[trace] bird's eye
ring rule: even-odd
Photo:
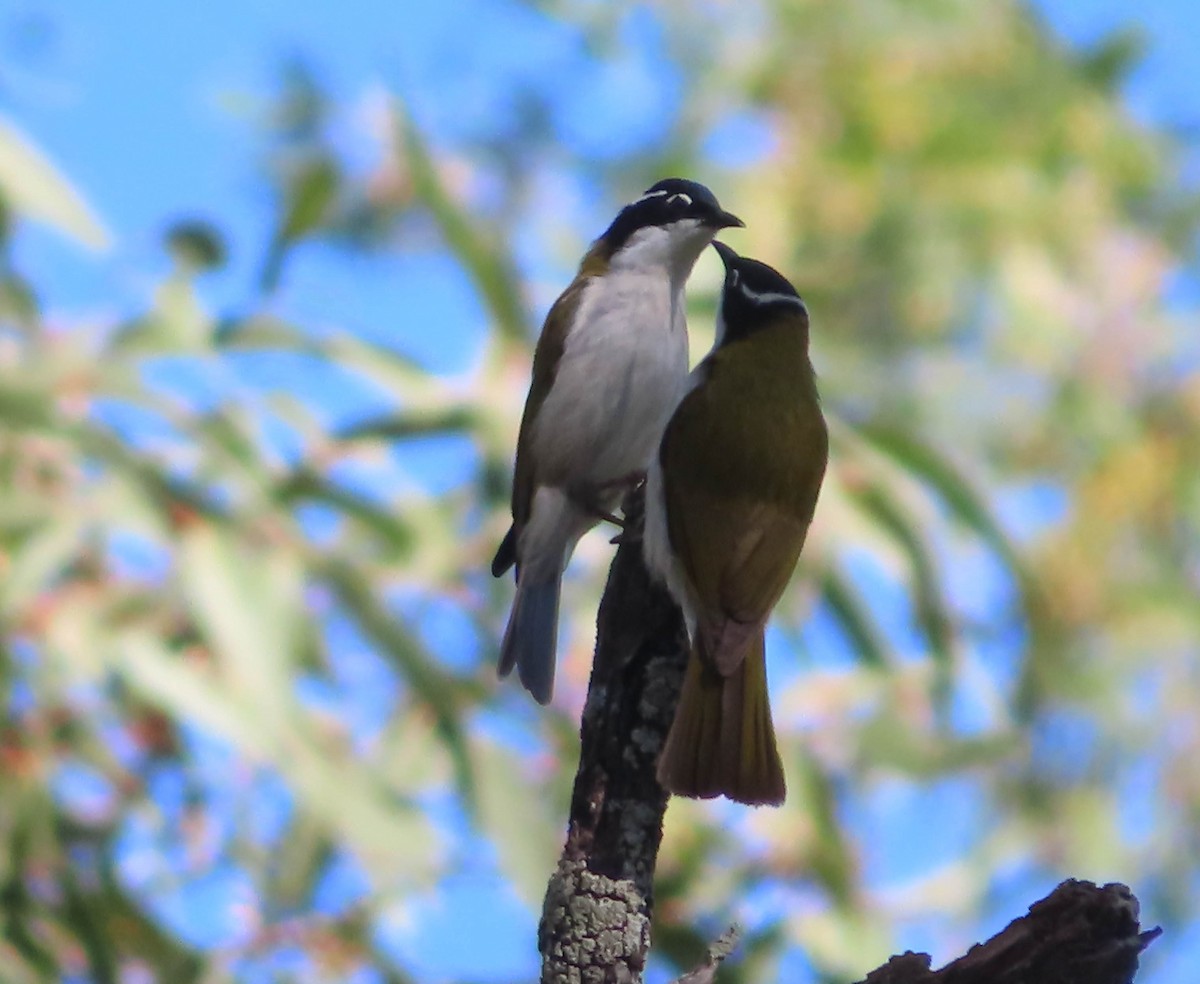
[[[672,204],[676,199],[681,199],[685,205],[691,205],[693,201],[691,197],[684,193],[676,193],[667,198],[667,204]]]

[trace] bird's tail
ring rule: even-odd
[[[559,604],[562,572],[561,568],[536,580],[522,571],[518,579],[516,595],[501,647],[497,673],[503,678],[516,666],[522,684],[540,704],[548,704],[552,695],[555,671]]]
[[[786,786],[771,717],[766,680],[764,637],[761,630],[732,674],[724,677],[692,651],[689,660],[679,704],[658,765],[658,781],[673,794],[695,798],[710,798],[722,795],[748,805],[779,805],[785,800]]]

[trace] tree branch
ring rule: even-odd
[[[643,565],[640,543],[630,541],[618,548],[599,610],[596,654],[581,726],[581,756],[572,797],[567,842],[548,888],[539,933],[539,949],[543,958],[542,981],[593,983],[639,981],[649,945],[653,878],[668,796],[656,780],[656,764],[677,703],[688,651],[686,631],[679,610],[662,586],[652,582]],[[626,499],[627,530],[641,529],[642,497],[639,491]]]
[[[1099,887],[1088,881],[1067,880],[994,937],[937,971],[929,970],[930,956],[907,952],[872,972],[861,984],[1129,984],[1136,974],[1139,954],[1162,932],[1159,928],[1140,932],[1138,901],[1126,886],[1114,883]]]
[[[582,984],[623,984],[640,981],[650,942],[653,879],[668,796],[656,780],[656,764],[677,703],[688,652],[686,631],[678,608],[662,586],[652,582],[643,565],[640,543],[628,542],[617,551],[599,610],[596,654],[581,726],[581,755],[573,793],[566,844],[547,890],[539,932],[543,982]],[[930,969],[930,956],[906,952],[869,974],[861,984],[1129,984],[1136,972],[1139,954],[1161,931],[1139,932],[1137,901],[1127,887],[1069,880],[999,934],[936,972]],[[727,934],[715,944],[705,962],[681,981],[710,983],[735,940]],[[639,491],[627,498],[625,513],[630,531],[641,529],[642,499]]]

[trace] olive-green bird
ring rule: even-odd
[[[774,269],[714,242],[726,269],[713,350],[691,373],[688,391],[671,418],[648,476],[645,533],[646,563],[662,576],[687,617],[692,647],[679,705],[659,763],[658,780],[674,794],[705,798],[722,795],[745,804],[780,804],[787,792],[770,713],[765,664],[765,627],[796,566],[813,515],[827,463],[828,438],[809,355],[809,313],[794,287]]]

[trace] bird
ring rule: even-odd
[[[690,648],[680,699],[657,766],[658,782],[673,794],[696,798],[723,796],[748,805],[782,804],[787,791],[770,712],[765,660],[765,626],[793,573],[812,521],[828,460],[828,436],[809,353],[809,311],[793,285],[774,268],[714,241],[725,268],[713,348],[689,375],[686,392],[665,428],[658,452],[648,469],[643,544],[645,563],[678,602],[688,624]]]
[[[550,308],[535,349],[531,382],[518,435],[511,500],[512,522],[490,567],[497,578],[516,566],[516,593],[500,649],[497,673],[504,678],[515,666],[522,684],[539,704],[549,703],[553,692],[561,578],[580,536],[602,520],[621,522],[614,514],[625,492],[642,480],[665,425],[683,391],[689,369],[684,288],[695,262],[721,229],[744,225],[738,217],[723,209],[708,187],[685,178],[664,178],[620,210],[609,226],[588,248],[575,277]]]

